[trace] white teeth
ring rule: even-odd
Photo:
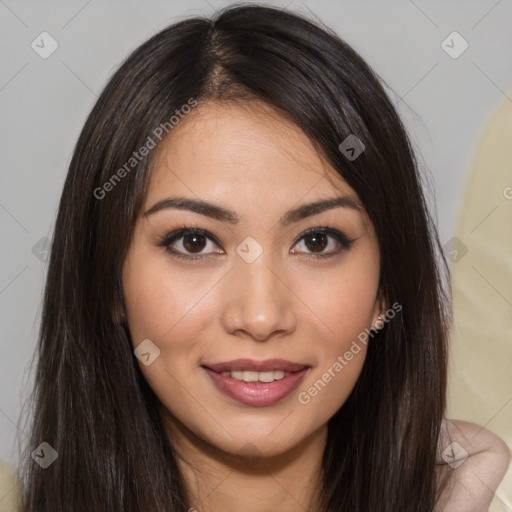
[[[246,382],[256,382],[258,381],[258,377],[259,375],[257,371],[243,371],[243,374],[242,379]]]
[[[274,371],[266,371],[264,372],[259,372],[258,379],[259,380],[262,382],[271,382],[275,379],[274,375]]]
[[[259,382],[269,383],[275,380],[279,380],[290,374],[290,372],[286,372],[282,370],[276,370],[274,371],[264,371],[260,372],[254,371],[224,371],[220,373],[224,376],[228,376],[237,380],[242,380],[246,382],[254,382],[261,381]]]

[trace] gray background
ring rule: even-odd
[[[2,39],[2,64],[0,68],[0,92],[2,163],[0,197],[0,224],[2,244],[0,273],[1,354],[0,365],[0,457],[16,466],[18,462],[15,440],[22,403],[32,384],[32,376],[29,371],[34,351],[46,267],[43,256],[37,257],[31,249],[44,237],[51,237],[59,197],[74,145],[87,115],[111,73],[128,53],[153,34],[168,25],[190,15],[210,14],[214,9],[229,4],[219,0],[175,1],[28,1],[0,0],[0,31]],[[306,13],[312,12],[332,28],[361,54],[392,89],[390,93],[406,124],[422,165],[432,176],[431,206],[437,208],[437,219],[443,243],[451,238],[461,196],[476,142],[490,113],[507,96],[512,102],[512,0],[432,1],[378,1],[287,0],[272,3]],[[470,46],[457,60],[452,58],[441,48],[441,42],[453,31],[459,32]],[[30,46],[43,31],[48,31],[60,46],[48,59],[42,59]],[[21,441],[26,435],[20,430]]]

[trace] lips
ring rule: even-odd
[[[224,394],[242,404],[249,406],[268,406],[273,405],[285,399],[298,385],[311,368],[307,365],[280,359],[270,359],[262,361],[257,361],[249,359],[238,359],[226,362],[202,364],[202,367],[210,377],[216,388]]]

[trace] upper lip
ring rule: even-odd
[[[231,371],[239,371],[243,370],[263,372],[264,371],[268,371],[281,370],[291,372],[296,372],[308,367],[307,365],[282,359],[269,359],[260,361],[251,359],[244,358],[218,363],[205,363],[201,365],[216,372]]]

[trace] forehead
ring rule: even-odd
[[[356,193],[317,152],[307,137],[298,126],[264,103],[258,102],[239,104],[222,102],[218,103],[201,103],[179,123],[159,145],[151,174],[146,204],[151,203],[166,195],[173,193],[192,195],[219,201],[255,201],[264,206],[295,203],[305,196],[330,197],[341,194],[348,195],[358,201]]]

